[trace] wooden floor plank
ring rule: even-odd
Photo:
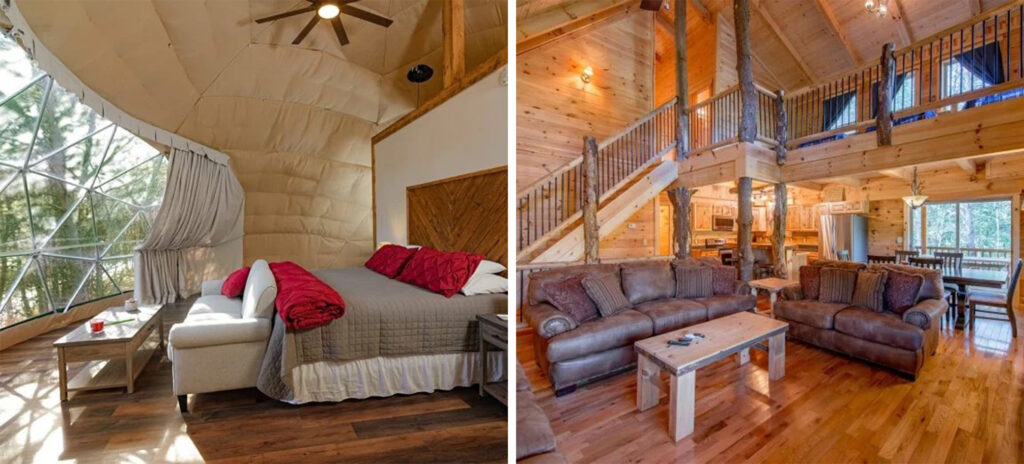
[[[137,380],[135,393],[128,395],[121,389],[73,392],[68,403],[60,403],[54,341],[71,330],[67,328],[50,332],[0,352],[0,463],[54,462],[67,459],[81,463],[140,462],[503,462],[507,461],[507,417],[504,406],[491,398],[480,398],[475,388],[461,388],[446,392],[295,406],[271,400],[252,388],[191,396],[191,413],[181,416],[171,389],[171,363],[162,355],[151,360]],[[185,317],[188,301],[167,309],[167,327]]]

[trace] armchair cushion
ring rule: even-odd
[[[169,341],[171,346],[176,349],[192,348],[262,341],[269,339],[271,328],[271,320],[259,318],[243,319],[231,319],[222,314],[213,313],[211,314],[198,314],[195,318],[191,315],[182,323],[173,325],[169,333]]]
[[[655,262],[625,265],[621,269],[622,288],[630,303],[634,305],[648,301],[666,298],[673,298],[676,294],[676,279],[670,263],[666,261],[662,262]]]
[[[221,295],[221,290],[223,286],[224,279],[219,280],[215,280],[205,281],[201,283],[201,291],[200,296]]]
[[[275,308],[274,304],[277,294],[276,280],[266,260],[259,259],[252,264],[242,297],[242,318],[259,318],[272,319]]]
[[[613,316],[598,318],[592,321],[580,324],[576,329],[560,334],[549,339],[547,348],[546,359],[553,363],[577,358],[582,356],[607,350],[632,345],[635,341],[650,337],[653,333],[653,324],[650,318],[643,314],[634,310],[625,310]]]
[[[528,308],[525,314],[537,335],[545,339],[550,338],[556,335],[575,329],[579,324],[575,319],[551,305],[546,303],[542,303]]]
[[[903,313],[902,320],[924,330],[931,328],[945,313],[948,309],[948,303],[943,299],[930,299],[924,300],[910,308]]]

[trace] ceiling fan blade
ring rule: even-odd
[[[393,21],[377,14],[354,7],[350,5],[340,5],[341,12],[357,18],[365,20],[384,27],[389,27]]]
[[[338,40],[341,45],[345,45],[349,43],[347,35],[339,16],[331,19],[331,24],[337,36]]]
[[[313,5],[308,7],[298,9],[274,15],[261,18],[255,20],[256,23],[262,23],[284,18],[316,10],[318,6]]]
[[[299,35],[293,40],[292,44],[297,45],[305,38],[320,19],[319,15],[314,15],[304,28],[300,31]]]

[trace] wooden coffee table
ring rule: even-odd
[[[93,319],[99,318],[109,322],[130,318],[134,321],[115,325],[107,325],[101,333],[91,334],[88,321],[53,343],[58,352],[58,362],[61,401],[67,401],[69,391],[125,387],[128,393],[134,392],[134,381],[155,351],[164,351],[163,320],[162,305],[140,307],[139,312],[127,312],[122,307],[111,308],[96,315]],[[80,371],[73,379],[68,379],[68,363],[85,362]],[[146,342],[155,330],[157,334],[158,343]]]
[[[778,293],[786,288],[799,285],[799,281],[795,281],[772,277],[768,278],[749,281],[748,284],[751,288],[752,295],[756,297],[758,290],[763,290],[769,292],[770,308],[769,314],[774,318],[774,307],[777,301]]]
[[[695,408],[695,376],[696,370],[735,353],[739,354],[740,365],[749,362],[749,348],[766,349],[759,343],[768,340],[769,368],[769,380],[780,380],[785,374],[785,334],[789,324],[767,317],[747,312],[742,312],[635,342],[634,347],[638,355],[637,380],[637,407],[641,412],[657,405],[662,388],[660,371],[665,370],[671,377],[669,423],[669,434],[676,442],[693,433]],[[669,345],[667,341],[678,339],[687,333],[701,333],[706,339],[696,339],[687,347]]]

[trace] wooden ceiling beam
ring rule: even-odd
[[[910,180],[910,176],[906,172],[901,169],[887,169],[878,171],[878,172],[884,176],[897,179],[906,180]]]
[[[832,8],[829,4],[827,0],[817,0],[816,3],[821,11],[826,17],[833,30],[844,46],[847,52],[854,63],[857,67],[863,63],[863,59],[852,45],[852,43],[844,32]]]
[[[973,175],[977,173],[977,165],[975,160],[969,159],[960,159],[955,161],[956,165],[969,174]]]
[[[443,53],[443,86],[447,88],[459,81],[465,74],[465,15],[464,0],[444,0],[443,7],[443,32],[444,36]]]
[[[782,43],[792,56],[809,81],[812,82],[817,82],[817,76],[810,68],[797,51],[795,47],[790,40],[786,37],[778,23],[773,19],[769,13],[764,7],[760,1],[751,1],[752,5],[760,17],[767,23],[774,34]]]
[[[572,34],[583,29],[612,19],[621,17],[638,8],[639,2],[635,0],[623,0],[605,8],[593,12],[584,16],[578,17],[556,26],[516,41],[516,56],[527,52]]]
[[[892,7],[891,12],[894,20],[897,24],[897,31],[902,42],[901,47],[906,47],[916,42],[915,41],[914,37],[908,26],[908,22],[904,13],[905,10],[902,3],[902,0],[895,0],[891,3]]]

